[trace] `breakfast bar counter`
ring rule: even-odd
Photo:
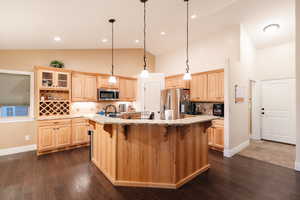
[[[113,185],[118,186],[150,187],[176,189],[202,173],[209,169],[208,156],[208,135],[206,129],[211,126],[211,121],[217,118],[212,116],[200,116],[175,120],[141,120],[143,119],[133,120],[120,119],[98,116],[86,116],[94,127],[94,131],[92,139],[92,161],[99,169],[110,181]]]

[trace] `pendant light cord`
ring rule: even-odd
[[[190,70],[189,67],[189,0],[186,0],[187,4],[187,31],[186,29],[187,33],[187,39],[186,43],[187,41],[186,56],[187,56],[186,61],[186,71],[188,74]]]
[[[147,68],[147,64],[146,53],[146,0],[144,3],[144,70],[148,69]]]
[[[114,22],[112,22],[112,77],[114,74]]]

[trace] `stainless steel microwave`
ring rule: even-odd
[[[107,89],[106,89],[100,88],[102,89],[98,89],[98,100],[102,101],[105,100],[118,100],[119,98],[119,90]]]

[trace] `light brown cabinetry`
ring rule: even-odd
[[[119,83],[120,96],[119,97],[121,101],[134,101],[136,100],[137,86],[137,80],[132,78],[130,78],[120,77],[119,81],[120,85]]]
[[[111,76],[105,75],[100,75],[102,76],[98,76],[97,79],[97,86],[98,88],[113,89],[119,89],[119,77],[116,77],[117,81],[116,83],[109,83],[109,77]]]
[[[74,118],[76,119],[48,120],[42,121],[38,121],[38,155],[56,151],[63,150],[67,148],[73,148],[77,146],[87,145],[89,142],[89,137],[87,133],[89,129],[89,124],[87,119],[81,118]]]
[[[222,101],[220,102],[224,101],[224,72],[217,72],[213,73],[209,73],[207,76],[208,84],[208,100],[211,101],[218,101],[216,102]]]
[[[60,69],[49,67],[38,66],[35,67],[36,77],[36,95],[35,93],[36,106],[35,113],[38,118],[42,117],[70,115],[71,85],[71,70]]]
[[[39,88],[44,89],[53,89],[68,90],[70,87],[71,74],[70,72],[60,71],[56,71],[56,69],[46,70],[48,69],[39,68],[41,69],[37,70],[37,79]]]
[[[97,77],[92,75],[88,75],[79,73],[73,73],[72,76],[72,101],[97,101],[97,85],[96,87],[97,81]]]
[[[89,125],[87,120],[85,119],[80,118],[76,119],[72,119],[72,145],[75,145],[87,143],[89,142],[89,137],[87,133],[89,128]]]
[[[191,101],[204,102],[224,102],[224,71],[223,69],[221,70],[217,70],[199,73],[194,74],[192,75],[192,79],[190,82],[191,88],[190,86],[191,92]]]
[[[179,74],[181,75],[170,76],[166,77],[165,80],[165,88],[167,89],[180,88],[185,89],[189,89],[190,87],[190,81],[186,80],[183,80],[183,74]]]
[[[214,120],[212,121],[212,125],[211,127],[207,129],[208,135],[208,143],[210,148],[215,150],[222,151],[224,150],[224,120]]]
[[[196,75],[192,75],[192,79],[190,82],[191,94],[190,92],[191,96],[191,100],[194,101],[207,101],[207,74],[194,74]]]
[[[40,121],[38,124],[38,153],[42,153],[41,152],[53,150],[65,147],[71,145],[71,120],[51,120],[47,121]]]

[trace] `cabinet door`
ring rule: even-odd
[[[213,140],[215,148],[216,147],[222,149],[224,148],[224,128],[222,127],[215,127],[214,130],[214,134],[213,138],[214,138]]]
[[[217,97],[219,101],[224,101],[224,72],[220,72],[219,74],[218,72],[217,85]]]
[[[96,76],[85,76],[84,87],[84,99],[90,101],[97,101],[97,90],[96,83],[97,81]]]
[[[100,88],[116,89],[119,89],[119,78],[117,77],[116,76],[117,82],[112,84],[113,83],[109,83],[109,76],[98,76],[97,79],[97,87]]]
[[[192,77],[191,84],[191,100],[194,101],[206,101],[207,99],[207,74],[197,74]]]
[[[55,149],[56,146],[55,141],[55,136],[56,138],[55,131],[55,126],[47,126],[43,127],[39,127],[38,130],[38,151],[43,151]]]
[[[120,81],[120,98],[121,100],[130,101],[135,101],[136,99],[137,81],[133,79],[128,79],[120,78],[119,83]]]
[[[83,101],[84,99],[84,88],[85,80],[83,76],[79,75],[73,75],[72,78],[72,101]]]
[[[64,126],[58,126],[56,129],[56,148],[66,147],[70,145],[71,145],[71,127],[70,125],[66,125]]]
[[[65,72],[56,72],[55,75],[55,86],[60,89],[69,89],[70,85],[70,74]]]
[[[137,86],[137,82],[136,80],[132,80],[128,79],[127,82],[128,85],[126,86],[128,86],[127,89],[128,96],[127,97],[129,100],[134,101],[136,100],[136,94]]]
[[[89,141],[88,132],[87,134],[88,130],[88,125],[86,124],[73,124],[72,127],[72,145],[87,143]]]
[[[41,88],[53,88],[55,85],[55,72],[51,71],[38,71],[38,79],[40,87]]]
[[[208,99],[211,101],[223,101],[224,99],[224,72],[215,72],[217,73],[212,73],[208,74]]]

